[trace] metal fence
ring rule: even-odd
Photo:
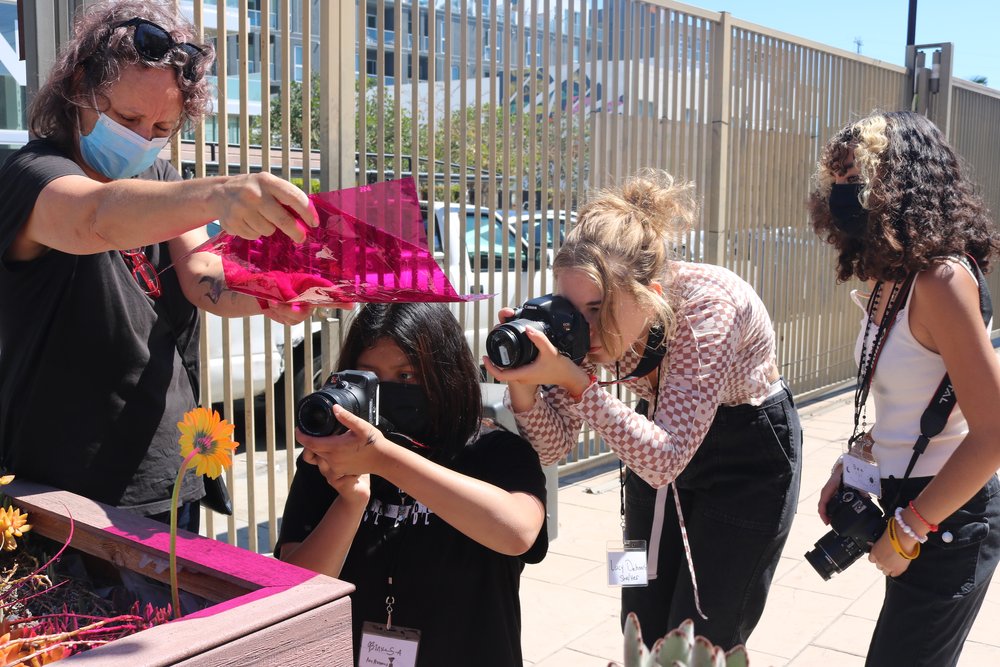
[[[324,191],[392,177],[413,176],[430,209],[440,201],[481,207],[510,221],[511,237],[451,232],[452,218],[444,218],[442,264],[468,257],[468,270],[457,278],[460,293],[481,287],[497,296],[488,303],[491,311],[552,290],[549,264],[559,245],[560,215],[571,227],[573,211],[588,191],[618,181],[642,167],[658,167],[696,183],[703,205],[698,227],[680,244],[688,259],[725,265],[750,282],[766,303],[778,334],[778,358],[782,372],[800,398],[826,391],[854,377],[852,350],[858,317],[846,296],[850,285],[835,285],[833,253],[810,231],[804,206],[820,148],[839,127],[874,108],[921,108],[945,129],[975,175],[993,211],[1000,210],[1000,91],[950,78],[950,57],[945,58],[935,93],[918,47],[911,54],[911,70],[753,25],[732,16],[662,0],[360,0],[356,3],[312,0],[184,0],[177,3],[218,51],[216,115],[171,143],[174,163],[192,176],[266,169]],[[246,475],[228,478],[241,514],[223,528],[230,539],[267,552],[276,535],[277,515],[293,471],[292,424],[274,417],[290,413],[296,393],[291,381],[278,383],[267,365],[262,414],[246,400]],[[316,321],[296,349],[290,327],[256,340],[246,320],[238,337],[224,319],[220,325],[225,358],[231,357],[231,338],[246,351],[270,352],[281,341],[285,379],[304,368],[307,379],[333,362],[340,334],[339,312]],[[79,1],[53,0],[28,5],[29,68],[44,73]],[[521,271],[504,269],[522,234],[533,244],[533,220],[548,216],[556,223],[542,228],[541,244],[551,247]],[[608,458],[604,444],[587,432],[560,469],[567,473]],[[244,354],[244,386],[234,391],[228,364],[221,402],[228,417],[238,408],[233,396],[252,395],[250,354]],[[478,351],[490,321],[480,310],[458,310]],[[208,516],[208,535],[222,530]],[[996,294],[1000,284],[995,271],[990,283]]]

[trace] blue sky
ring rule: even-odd
[[[774,29],[857,53],[855,38],[860,38],[862,55],[900,65],[904,65],[909,1],[905,0],[847,0],[833,1],[799,0],[687,0],[687,4],[715,11],[728,11],[735,17]],[[916,34],[916,44],[952,42],[954,46],[954,76],[967,79],[977,75],[987,76],[990,87],[1000,88],[1000,0],[918,0]]]

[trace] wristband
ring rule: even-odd
[[[918,542],[915,546],[912,554],[907,554],[898,539],[895,529],[896,522],[890,518],[887,525],[887,530],[891,545],[896,553],[903,558],[907,560],[914,560],[920,555],[921,544]]]
[[[926,536],[921,537],[906,523],[902,516],[903,507],[897,507],[894,514],[895,521],[899,528],[908,536],[920,544],[924,543],[928,540]]]
[[[567,391],[567,392],[570,397],[574,402],[578,402],[582,400],[582,396],[593,384],[597,382],[597,376],[593,374],[589,374],[589,381],[587,385],[579,394],[575,394],[571,392]]]
[[[926,520],[915,507],[912,501],[909,501],[908,507],[912,514],[921,522],[927,527],[929,533],[937,532],[939,528],[938,524],[933,524]]]

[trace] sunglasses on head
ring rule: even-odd
[[[187,62],[183,67],[182,74],[185,79],[194,82],[201,78],[197,66],[201,58],[205,56],[205,50],[189,42],[177,43],[164,28],[148,20],[139,18],[134,18],[113,25],[112,30],[122,27],[134,27],[133,38],[133,44],[138,54],[148,62],[157,62],[163,59],[172,49],[177,48],[184,52],[188,57]]]

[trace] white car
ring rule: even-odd
[[[569,229],[576,224],[576,213],[572,211],[567,212],[563,211],[547,210],[543,211],[522,213],[511,217],[510,222],[515,229],[519,229],[522,236],[532,244],[534,248],[545,248],[546,252],[547,265],[550,267],[556,251],[562,244]]]
[[[201,362],[208,368],[209,382],[208,392],[203,388],[203,397],[216,404],[225,400],[226,360],[228,353],[232,400],[240,400],[246,397],[246,370],[249,362],[251,395],[255,397],[263,395],[267,385],[267,369],[270,368],[272,382],[280,387],[285,377],[285,347],[290,344],[293,349],[293,385],[296,399],[305,394],[304,367],[305,323],[291,326],[289,340],[285,341],[285,326],[260,315],[243,318],[223,318],[206,312],[204,323],[207,334],[208,354]],[[313,338],[314,376],[320,376],[321,348],[320,344],[322,310],[311,319],[311,334]],[[219,225],[214,222],[207,225],[208,235],[213,236],[220,231]],[[244,334],[244,322],[249,323],[249,336]],[[271,331],[270,341],[266,341],[266,327]],[[223,342],[228,338],[228,350]],[[248,338],[249,349],[245,346]]]
[[[453,311],[465,327],[467,338],[477,360],[485,355],[486,334],[497,324],[497,312],[504,306],[517,307],[529,299],[552,291],[552,274],[548,264],[543,265],[541,256],[500,213],[480,206],[435,202],[433,209],[433,247],[435,258],[458,294],[495,294],[491,299],[453,304]],[[424,221],[428,221],[428,203],[421,202]]]
[[[477,359],[485,355],[485,337],[496,323],[498,310],[503,306],[518,306],[528,299],[547,293],[552,289],[551,269],[543,269],[540,256],[500,214],[485,207],[456,204],[435,203],[433,207],[433,255],[458,294],[497,294],[493,298],[451,304],[453,311],[465,327],[467,339]],[[272,380],[280,387],[286,375],[284,349],[289,343],[293,349],[292,381],[296,400],[307,391],[304,369],[305,324],[290,327],[290,339],[285,341],[285,327],[262,316],[228,319],[228,356],[233,400],[244,399],[246,392],[246,364],[250,365],[250,389],[254,397],[264,394],[267,383],[266,369],[270,367]],[[224,400],[226,356],[223,318],[208,314],[206,318],[208,356],[203,361],[209,372],[211,402]],[[314,316],[310,334],[313,338],[313,388],[322,381],[321,317]],[[249,355],[245,344],[244,322],[249,322]],[[428,219],[428,203],[421,202],[425,225]],[[265,345],[265,326],[271,329],[270,345]],[[213,222],[208,230],[213,236],[219,230]]]

